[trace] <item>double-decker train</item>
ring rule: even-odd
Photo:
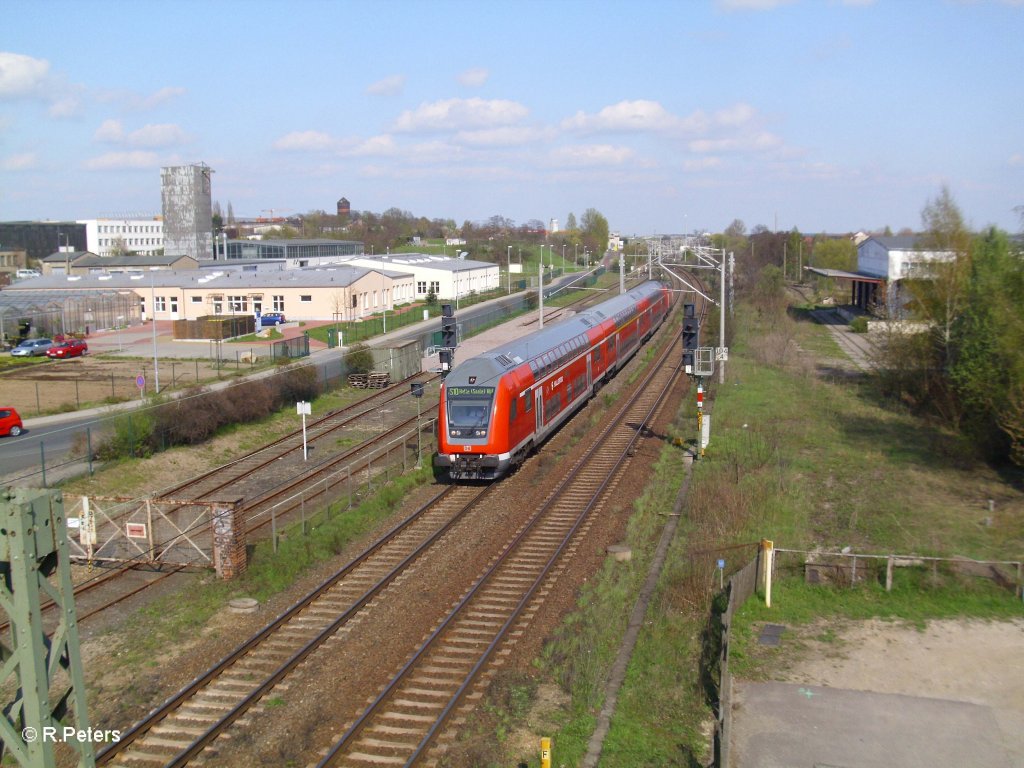
[[[498,478],[520,463],[613,375],[655,331],[669,312],[670,294],[665,285],[652,280],[576,315],[460,363],[449,372],[441,389],[439,421],[439,447],[433,463],[438,470],[446,470],[453,480],[489,480]]]

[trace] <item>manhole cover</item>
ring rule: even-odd
[[[785,625],[769,624],[763,627],[758,639],[759,644],[769,646],[778,646],[781,641],[781,635],[786,629]]]

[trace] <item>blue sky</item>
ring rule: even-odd
[[[732,221],[810,232],[919,227],[921,208],[947,184],[970,224],[1020,231],[1024,201],[1024,0],[742,0],[655,2],[494,1],[262,2],[4,0],[0,33],[0,219],[63,219],[160,213],[160,167],[202,161],[214,168],[213,198],[239,216],[328,210],[344,195],[356,210],[406,209],[416,215],[478,221],[499,214],[520,223],[600,210],[622,234],[724,229]]]

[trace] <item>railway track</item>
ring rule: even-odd
[[[424,505],[264,628],[122,735],[121,740],[97,755],[97,765],[139,766],[144,765],[182,766],[204,751],[217,737],[248,712],[261,698],[318,648],[347,625],[365,606],[446,535],[450,529],[491,492],[491,487],[449,486],[428,504]]]
[[[211,471],[180,484],[157,492],[155,498],[184,499],[198,500],[212,498],[215,494],[224,495],[227,489],[255,476],[282,459],[299,454],[303,451],[303,431],[298,429],[274,442]],[[306,445],[315,445],[317,441],[328,439],[364,419],[370,418],[385,406],[409,397],[409,382],[422,381],[425,385],[440,378],[435,374],[419,374],[381,390],[373,395],[345,408],[329,413],[308,425],[306,431]]]
[[[529,521],[484,572],[374,700],[349,726],[317,766],[347,766],[412,765],[426,758],[446,727],[478,685],[486,683],[502,663],[503,654],[542,604],[545,593],[611,496],[628,465],[636,444],[666,400],[667,393],[679,380],[678,368],[669,362],[674,346],[669,342],[631,398],[547,497]]]
[[[191,684],[182,689],[98,756],[97,765],[151,765],[182,766],[200,756],[209,764],[209,746],[234,723],[242,720],[259,701],[291,674],[294,669],[331,638],[347,633],[354,619],[386,598],[386,590],[413,564],[453,536],[466,537],[467,528],[455,529],[473,512],[487,514],[489,496],[499,485],[483,486],[451,486],[341,570]],[[590,461],[574,465],[563,482],[564,491],[552,494],[545,508],[554,509],[560,499],[564,509],[550,513],[548,522],[531,526],[534,534],[523,533],[524,545],[517,550],[531,560],[531,544],[525,541],[530,535],[545,538],[556,532],[564,535],[574,525],[564,519],[566,506],[574,509],[581,501],[570,489],[596,485],[595,477],[605,475],[604,488],[610,492],[617,471]],[[650,411],[661,398],[661,392],[647,395],[644,406],[637,406],[617,421],[617,429],[607,428],[600,443],[620,446],[619,454],[630,452],[623,442],[633,442],[643,432],[637,414]],[[581,535],[590,524],[585,518],[574,526]],[[661,364],[661,377],[671,377],[673,370]],[[554,575],[558,569],[557,559],[545,572]],[[562,550],[570,549],[572,536]]]
[[[171,577],[184,569],[180,565],[157,570],[127,565],[117,567],[106,571],[100,575],[82,581],[74,587],[74,597],[76,609],[76,620],[80,622],[104,611]],[[47,637],[51,636],[61,619],[55,601],[47,600],[40,607],[40,612],[43,623],[43,631]],[[10,626],[10,622],[2,622],[0,626],[0,633],[6,632]]]

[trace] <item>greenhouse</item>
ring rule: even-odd
[[[0,291],[0,341],[5,349],[15,345],[24,338],[51,337],[58,335],[87,335],[95,330],[129,327],[141,324],[140,298],[131,290],[24,291]]]

